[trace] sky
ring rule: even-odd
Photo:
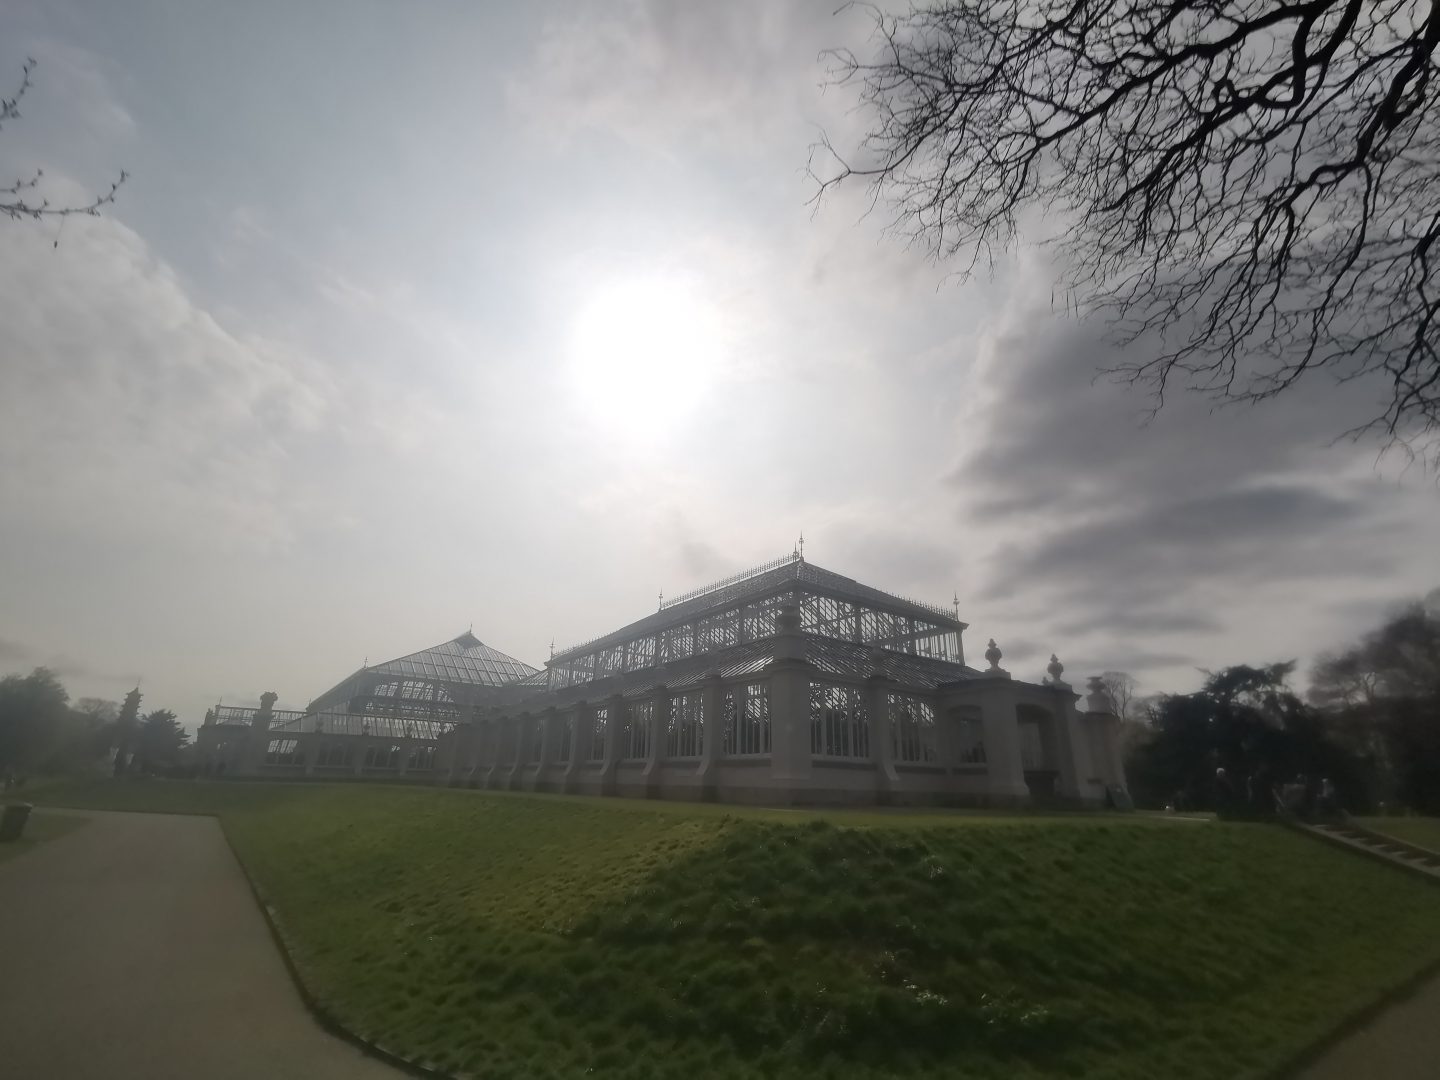
[[[52,666],[74,695],[120,699],[132,685],[194,726],[210,703],[253,704],[265,689],[298,708],[357,667],[431,646],[470,628],[487,644],[529,662],[649,614],[658,600],[790,552],[802,532],[810,561],[897,594],[959,606],[972,663],[995,637],[1015,677],[1039,680],[1053,651],[1074,684],[1106,668],[1132,672],[1144,692],[1193,690],[1207,667],[1313,657],[1355,639],[1397,604],[1440,586],[1440,488],[1420,467],[1337,436],[1372,415],[1373,391],[1317,380],[1265,405],[1234,410],[1181,394],[1153,416],[1145,394],[1095,376],[1118,356],[1102,325],[1066,313],[1046,251],[1022,244],[989,271],[966,280],[895,235],[862,189],[835,191],[817,206],[805,163],[819,133],[853,146],[866,122],[843,90],[827,86],[822,49],[866,44],[864,13],[817,2],[315,3],[9,0],[0,14],[0,86],[17,85],[26,55],[39,61],[21,118],[0,129],[0,178],[44,170],[45,193],[56,203],[104,190],[123,167],[131,176],[102,217],[0,224],[0,673]]]

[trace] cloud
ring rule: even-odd
[[[1317,613],[1316,600],[1340,603],[1395,590],[1424,564],[1423,546],[1413,539],[1437,522],[1433,490],[1412,478],[1408,486],[1389,476],[1371,447],[1333,440],[1369,400],[1370,387],[1313,382],[1261,407],[1216,409],[1198,396],[1177,395],[1151,418],[1144,393],[1096,376],[1117,358],[1097,328],[1026,303],[1022,293],[983,345],[966,425],[971,435],[960,465],[945,479],[965,517],[986,540],[977,599],[1012,625],[1021,624],[1106,667],[1149,671],[1272,658],[1273,627],[1305,609],[1307,625],[1290,624],[1282,659],[1344,631]],[[1133,635],[1166,639],[1166,647],[1135,644]]]
[[[631,143],[658,146],[680,138],[692,145],[724,145],[728,151],[761,140],[798,114],[815,113],[823,74],[815,59],[822,48],[854,38],[866,25],[855,11],[824,0],[777,4],[761,0],[736,0],[725,4],[679,5],[659,0],[625,0],[621,3],[580,5],[546,19],[533,61],[507,82],[507,101],[520,119],[542,136],[566,139],[588,130],[617,135]]]
[[[24,663],[31,654],[29,649],[19,643],[4,639],[0,639],[0,664],[10,665]]]

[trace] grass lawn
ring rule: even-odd
[[[1377,817],[1360,819],[1362,824],[1371,829],[1414,844],[1440,852],[1440,818],[1417,816],[1410,817]]]
[[[46,790],[58,804],[215,812],[279,918],[308,986],[352,1030],[443,1070],[489,1077],[964,1077],[1223,1078],[1264,1075],[1360,1006],[1440,956],[1440,892],[1424,881],[1271,826],[1126,818],[750,811],[722,807],[366,786],[136,783]]]
[[[32,811],[21,839],[0,844],[0,863],[32,849],[40,844],[64,835],[85,824],[88,819],[71,815],[48,814],[41,810]]]

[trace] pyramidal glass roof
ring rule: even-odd
[[[371,674],[417,677],[490,686],[501,686],[536,673],[537,669],[484,644],[470,632],[466,632],[449,641],[369,668]]]

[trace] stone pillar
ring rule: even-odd
[[[1030,792],[1024,778],[1015,690],[1007,676],[1003,679],[994,677],[976,681],[978,685],[975,701],[979,706],[986,760],[987,778],[986,797],[999,805],[1027,804],[1030,800]]]
[[[1115,703],[1101,676],[1093,676],[1088,679],[1085,706],[1085,719],[1089,722],[1098,725],[1104,750],[1104,760],[1091,763],[1096,769],[1106,768],[1105,781],[1128,791],[1128,787],[1120,741],[1122,718],[1115,714]]]
[[[540,719],[540,737],[539,760],[532,787],[536,790],[549,790],[548,778],[551,766],[551,761],[558,736],[557,725],[557,712],[553,706],[544,710]]]
[[[562,791],[567,794],[579,791],[581,775],[588,756],[591,731],[590,706],[583,700],[576,703],[572,715],[572,734],[570,759],[562,777]]]
[[[1056,730],[1059,772],[1059,792],[1063,797],[1082,801],[1102,797],[1104,793],[1091,791],[1088,781],[1094,775],[1088,743],[1082,720],[1075,707],[1078,697],[1067,684],[1059,683],[1052,687],[1056,696],[1053,712]]]
[[[896,684],[883,670],[876,670],[867,679],[863,691],[870,720],[871,758],[876,762],[877,780],[877,801],[882,805],[894,802],[893,794],[904,785],[895,765],[894,739],[888,703],[888,695]]]
[[[526,756],[526,746],[531,718],[529,712],[524,712],[510,722],[512,750],[503,781],[506,790],[521,789]]]
[[[812,774],[809,694],[813,668],[807,661],[805,639],[800,631],[801,619],[799,605],[788,597],[776,616],[777,635],[774,640],[774,659],[766,669],[770,682],[770,698],[772,729],[772,779],[777,783],[777,796],[792,797],[808,787]]]
[[[698,768],[699,797],[706,801],[715,801],[718,797],[719,769],[718,764],[723,758],[723,732],[726,719],[722,712],[724,688],[719,670],[713,669],[705,674],[701,689],[702,705],[701,759]]]
[[[487,751],[481,785],[484,789],[496,789],[501,785],[505,767],[508,763],[504,760],[506,728],[510,721],[508,716],[493,711],[486,721],[486,747]]]
[[[653,690],[653,704],[648,756],[642,775],[643,789],[645,798],[658,798],[661,792],[661,781],[667,750],[666,741],[669,724],[671,704],[668,688],[663,684],[657,684]]]
[[[626,714],[627,706],[622,696],[617,693],[606,699],[606,723],[604,739],[604,756],[600,776],[600,793],[604,795],[615,795],[617,791],[617,769],[621,751],[620,743]]]

